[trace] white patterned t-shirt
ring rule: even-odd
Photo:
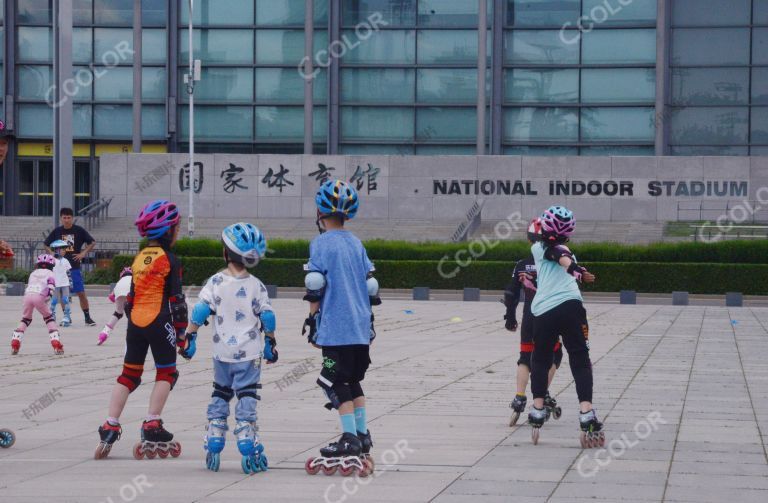
[[[236,362],[254,360],[262,357],[263,345],[259,313],[272,310],[266,287],[260,280],[250,274],[236,278],[225,272],[220,272],[209,278],[199,295],[199,299],[210,307],[213,320],[213,341],[214,359],[226,362]]]

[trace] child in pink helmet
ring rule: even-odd
[[[47,326],[53,349],[55,354],[59,355],[64,353],[64,349],[61,343],[57,325],[49,306],[49,301],[55,288],[55,280],[53,269],[55,262],[54,257],[48,254],[42,254],[37,257],[37,267],[30,275],[23,299],[23,313],[21,322],[13,334],[11,343],[13,355],[17,355],[21,347],[21,338],[32,321],[33,310],[37,310],[42,316]]]
[[[120,278],[112,292],[108,297],[111,302],[115,304],[115,310],[110,320],[103,328],[98,337],[97,345],[102,345],[107,339],[119,321],[124,315],[127,298],[130,292],[132,277],[132,271],[130,267],[126,267],[121,271]]]

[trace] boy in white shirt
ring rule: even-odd
[[[66,249],[69,247],[68,243],[62,240],[52,242],[50,247],[54,252],[55,264],[53,270],[55,281],[55,289],[51,301],[51,312],[55,319],[57,303],[61,303],[64,316],[60,324],[61,327],[67,327],[71,325],[70,295],[71,275],[70,271],[72,267],[69,261],[65,256]]]
[[[246,474],[267,471],[267,459],[259,441],[256,408],[260,383],[262,357],[270,363],[276,362],[278,358],[274,334],[275,318],[265,286],[260,280],[250,274],[245,267],[255,267],[266,252],[266,241],[259,229],[249,223],[238,223],[223,229],[222,238],[227,268],[211,277],[200,292],[198,302],[194,307],[184,343],[178,353],[189,360],[196,351],[197,330],[212,315],[214,319],[214,358],[214,389],[207,413],[209,422],[205,442],[207,469],[218,471],[220,464],[220,454],[224,447],[230,401],[235,395],[238,399],[235,411],[236,424],[234,432],[238,440],[238,448],[242,456],[241,467]],[[261,334],[265,332],[263,345]]]

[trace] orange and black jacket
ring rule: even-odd
[[[130,323],[139,328],[146,328],[159,319],[166,321],[171,315],[170,300],[182,295],[182,269],[179,261],[174,255],[158,246],[148,246],[139,252],[133,261],[132,268],[133,275],[129,300],[130,306],[130,312],[129,317]]]

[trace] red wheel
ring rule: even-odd
[[[313,475],[317,474],[320,470],[321,468],[321,464],[313,465],[313,463],[315,459],[314,457],[310,457],[305,463],[305,470],[309,475]]]
[[[145,452],[145,456],[149,459],[153,459],[156,458],[157,454],[157,451],[155,450],[148,450]]]
[[[176,442],[174,442],[171,446],[169,450],[170,455],[174,458],[176,458],[180,456],[182,450],[181,445],[180,443]]]
[[[94,459],[97,460],[103,459],[107,457],[110,451],[111,446],[106,446],[104,445],[100,442],[98,445],[94,455]]]
[[[337,470],[337,466],[336,465],[328,467],[324,465],[321,465],[321,469],[325,476],[330,476],[335,474]]]
[[[133,449],[133,454],[134,458],[138,460],[142,460],[144,456],[144,453],[142,449],[142,444],[140,443],[136,443]]]
[[[368,474],[373,474],[373,473],[375,469],[375,464],[373,456],[368,455],[365,459],[365,461],[368,467]]]
[[[166,450],[158,449],[157,453],[161,459],[164,459],[168,457],[170,453],[168,450]]]
[[[587,437],[585,432],[581,432],[580,435],[580,440],[581,448],[584,449],[588,448],[588,444]]]
[[[338,466],[338,470],[341,476],[347,477],[353,474],[358,468],[353,465],[347,467],[343,466]]]
[[[605,443],[605,438],[604,434],[601,433],[599,437],[598,442],[599,447],[604,447]]]

